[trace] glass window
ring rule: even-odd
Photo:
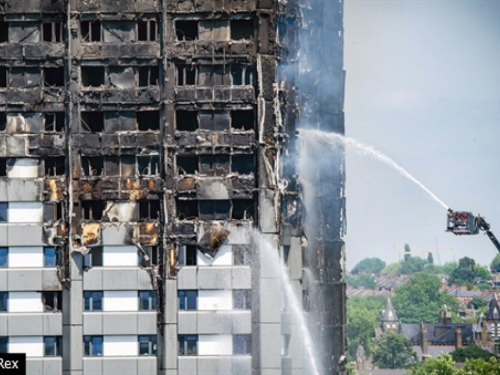
[[[233,354],[251,354],[251,335],[233,335]]]
[[[6,202],[0,202],[0,222],[7,222],[8,220],[7,215],[8,203]]]
[[[56,251],[55,247],[44,247],[44,267],[55,267],[56,265]]]
[[[157,306],[157,295],[155,291],[139,291],[139,309],[145,311],[149,311],[156,310]]]
[[[87,311],[102,311],[102,300],[103,292],[101,291],[85,291],[84,294],[84,310]]]
[[[8,351],[8,337],[4,336],[0,336],[0,353],[7,353]]]
[[[193,356],[197,355],[197,349],[198,335],[180,335],[178,336],[179,346],[179,353],[178,351],[179,356],[189,355]]]
[[[4,268],[8,267],[8,248],[4,247],[0,247],[0,268]]]
[[[139,355],[156,355],[157,353],[157,336],[155,335],[141,335],[138,337],[139,345]]]
[[[47,356],[61,356],[62,354],[62,337],[60,336],[45,336],[44,339],[44,355]]]
[[[251,294],[251,290],[234,290],[233,293],[233,307],[234,309],[243,310],[251,309],[251,300],[252,302]]]
[[[87,356],[102,356],[102,347],[103,337],[101,336],[84,336],[84,355]]]
[[[4,312],[8,311],[8,292],[0,292],[0,312]]]
[[[198,292],[195,290],[186,290],[184,291],[180,290],[179,292],[178,290],[179,304],[179,310],[196,310],[197,308],[197,298]]]

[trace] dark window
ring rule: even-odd
[[[81,121],[82,131],[97,132],[102,132],[104,128],[104,112],[81,112]]]
[[[179,290],[178,293],[179,306],[179,310],[196,310],[197,308],[197,303],[198,291],[196,290]]]
[[[234,64],[231,66],[232,84],[236,86],[239,85],[251,85],[256,86],[256,69],[252,66]]]
[[[192,20],[179,20],[175,22],[177,40],[181,41],[192,41],[198,39],[198,21]]]
[[[8,267],[8,248],[6,247],[0,247],[0,268],[4,268]]]
[[[82,204],[82,215],[85,220],[101,220],[102,218],[103,211],[105,206],[103,201],[83,201]]]
[[[8,337],[4,336],[0,336],[0,353],[7,353],[8,351]]]
[[[7,175],[7,158],[0,158],[0,177],[6,177]]]
[[[187,174],[193,174],[197,173],[199,169],[198,164],[198,156],[194,155],[177,155],[176,157],[177,169],[177,173],[178,175]]]
[[[64,85],[64,69],[63,67],[59,67],[57,68],[44,68],[44,85],[46,86],[59,87],[63,87]]]
[[[97,42],[101,41],[101,22],[99,21],[82,21],[81,24],[81,37],[84,42]]]
[[[63,30],[63,23],[59,22],[52,22],[50,23],[43,23],[42,26],[43,41],[46,42],[62,42]]]
[[[158,38],[158,30],[157,23],[154,19],[149,21],[139,21],[138,24],[138,40],[141,41],[156,41]]]
[[[229,173],[229,155],[200,155],[200,174],[208,176],[223,176]]]
[[[231,85],[230,72],[228,66],[220,65],[201,65],[199,68],[198,80],[197,83],[203,86],[207,86],[218,85],[216,86],[225,85]]]
[[[177,110],[176,113],[176,129],[182,131],[194,131],[198,129],[198,125],[197,112],[193,111],[187,111]]]
[[[197,351],[198,335],[178,335],[179,349],[179,353],[178,351],[179,356],[195,356],[197,355]]]
[[[9,26],[8,22],[0,21],[0,43],[4,43],[8,42],[9,37],[8,39],[9,33],[8,31],[9,29],[8,25]]]
[[[160,160],[159,156],[154,155],[150,156],[137,156],[138,162],[138,174],[141,176],[158,176],[160,173]]]
[[[43,218],[44,222],[48,222],[55,221],[62,219],[62,208],[63,210],[62,202],[45,202],[43,205]]]
[[[233,245],[233,256],[234,264],[235,266],[242,265],[250,265],[251,259],[250,254],[250,250],[248,246],[240,245]]]
[[[0,292],[0,311],[3,312],[7,312],[8,310],[8,292]]]
[[[139,83],[139,87],[154,86],[158,86],[158,66],[152,66],[148,67],[139,67],[138,69]]]
[[[103,337],[101,336],[89,336],[85,335],[83,339],[84,343],[84,355],[87,356],[102,356],[103,342]]]
[[[43,291],[42,294],[42,302],[44,306],[44,311],[61,311],[62,309],[62,292],[58,291]]]
[[[85,87],[99,87],[105,85],[105,68],[102,66],[81,66],[81,75],[82,85]]]
[[[200,201],[200,220],[225,220],[230,218],[231,202],[227,200],[209,200],[205,201]]]
[[[0,112],[0,131],[5,131],[7,123],[7,117],[5,112]]]
[[[44,355],[47,356],[62,356],[62,337],[60,336],[44,336]]]
[[[44,116],[44,127],[46,132],[62,132],[64,129],[64,123],[65,121],[64,112],[58,112],[54,113],[45,113]]]
[[[139,291],[139,310],[144,311],[153,311],[157,309],[157,295],[156,291]]]
[[[157,336],[155,335],[140,335],[138,336],[139,348],[139,355],[156,355],[157,353]]]
[[[235,129],[250,130],[254,129],[254,110],[236,110],[231,112],[231,127]]]
[[[95,267],[99,267],[103,265],[103,254],[102,247],[93,247],[84,257],[84,267],[86,268]]]
[[[231,35],[231,39],[233,40],[254,39],[254,29],[255,29],[253,20],[231,20],[230,23]]]
[[[141,111],[136,113],[137,119],[138,129],[141,131],[155,130],[159,130],[160,124],[159,111]]]
[[[65,175],[65,159],[64,155],[59,157],[49,157],[45,159],[45,175],[46,177],[55,176],[60,176]]]
[[[252,305],[252,291],[250,290],[233,290],[233,308],[237,310],[247,310],[251,309]]]
[[[255,156],[252,154],[244,154],[240,155],[232,155],[231,171],[236,173],[243,174],[250,174],[255,172]]]
[[[178,219],[183,220],[193,219],[198,217],[198,201],[192,200],[177,200],[177,215]]]
[[[177,68],[177,82],[178,86],[195,85],[196,83],[196,74],[197,72],[196,67],[185,65],[178,65]]]
[[[102,176],[103,172],[104,164],[104,158],[100,156],[94,157],[83,157],[82,155],[81,160],[81,165],[85,176]]]
[[[251,335],[247,334],[245,335],[233,335],[233,354],[241,354],[245,355],[247,354],[251,354],[251,345],[252,347]]]
[[[158,200],[148,200],[146,201],[140,201],[139,204],[139,211],[140,219],[159,219],[160,213],[160,201]]]
[[[203,129],[213,131],[221,131],[228,130],[230,125],[230,117],[228,112],[224,111],[199,111],[199,120],[200,118],[199,125],[200,129]]]
[[[56,256],[57,258],[57,256],[55,247],[44,247],[44,267],[55,267],[57,262]]]
[[[7,213],[8,207],[8,203],[6,202],[0,202],[0,222],[7,222],[8,220]]]
[[[232,219],[241,220],[247,220],[255,218],[254,214],[255,204],[253,200],[249,199],[243,199],[239,200],[232,200]]]
[[[102,311],[102,304],[103,292],[101,291],[84,291],[84,311]]]
[[[287,245],[283,246],[283,260],[286,265],[287,265],[290,252],[290,246],[285,246]]]
[[[197,263],[197,252],[196,245],[182,245],[179,247],[180,255],[179,260],[179,264],[185,266],[189,266],[196,265]]]
[[[7,86],[8,78],[7,80],[8,71],[7,67],[1,66],[0,67],[0,87],[4,87],[3,88],[7,87]]]

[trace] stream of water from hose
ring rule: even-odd
[[[443,208],[448,209],[448,206],[431,191],[411,174],[389,157],[378,150],[357,140],[335,133],[316,130],[300,130],[299,137],[300,138],[307,142],[314,142],[320,145],[326,143],[327,143],[333,146],[340,144],[352,147],[360,154],[369,156],[387,165],[414,183],[422,189],[435,201],[440,204]]]

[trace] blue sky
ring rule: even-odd
[[[493,232],[500,235],[500,1],[466,1],[346,0],[344,9],[346,90],[346,135],[375,147],[393,159],[423,183],[451,208],[479,213],[492,225]],[[439,248],[454,247],[455,251],[439,253],[441,263],[469,256],[485,266],[498,253],[485,235],[457,237],[445,232],[446,211],[417,186],[386,166],[347,149],[347,213],[348,217],[347,252],[347,266],[350,270],[361,258],[377,256],[388,262],[398,261],[398,254],[393,246],[402,249],[407,242],[414,251],[435,249],[437,243]]]

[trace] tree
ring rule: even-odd
[[[475,297],[472,300],[467,303],[467,308],[469,308],[473,305],[476,310],[480,309],[484,309],[485,312],[488,305],[488,302],[481,298]]]
[[[427,262],[430,264],[434,264],[433,256],[432,252],[429,252],[427,258]]]
[[[480,359],[471,359],[467,361],[464,366],[457,371],[457,375],[467,375],[471,374],[478,375],[491,375],[500,373],[500,362],[493,357],[488,360]]]
[[[413,367],[408,375],[426,375],[430,374],[437,375],[456,375],[457,371],[455,367],[455,363],[451,355],[442,353],[435,358],[430,358],[420,364]]]
[[[490,265],[490,270],[493,272],[500,272],[500,253],[498,253],[493,259]]]
[[[378,258],[374,257],[375,258],[366,258],[357,263],[351,272],[353,273],[364,272],[376,274],[380,273],[386,266],[386,263],[382,260]]]
[[[449,283],[456,283],[462,285],[466,283],[474,283],[477,273],[475,261],[471,258],[466,257],[459,259],[458,267],[452,271],[449,277]]]
[[[367,289],[374,289],[377,285],[374,277],[370,274],[363,274],[365,273],[355,276],[350,275],[346,275],[346,284],[355,288],[363,287]]]
[[[457,268],[458,266],[457,262],[446,262],[443,267],[443,270],[445,274],[449,276],[453,271],[453,270]]]
[[[452,296],[447,293],[441,291],[441,282],[440,277],[423,272],[419,272],[414,274],[402,285],[395,289],[395,295],[392,299],[393,305],[401,321],[405,323],[418,323],[422,321],[433,323],[437,323],[440,310],[445,303],[450,311],[458,311],[458,301]]]
[[[476,264],[476,277],[480,279],[481,280],[490,280],[492,279],[492,275],[490,271],[485,267],[482,266],[478,264]]]
[[[408,368],[417,362],[417,356],[413,348],[412,342],[402,334],[393,332],[390,332],[374,341],[373,353],[372,358],[374,364],[380,368],[396,369],[397,368]]]
[[[465,347],[457,348],[453,353],[452,351],[451,356],[455,362],[466,362],[467,359],[477,359],[481,358],[482,359],[487,360],[492,357],[496,356],[490,352],[480,348],[473,344]]]
[[[402,263],[400,262],[395,262],[397,263],[392,263],[388,265],[383,269],[381,273],[387,275],[395,275],[399,273],[402,267]]]
[[[407,244],[405,244],[404,247],[404,261],[407,261],[410,257],[411,259],[411,249],[409,245]]]
[[[408,259],[402,262],[402,267],[401,265],[400,273],[404,274],[408,274],[410,275],[414,273],[423,271],[426,265],[427,265],[427,261],[421,258],[417,257],[409,257]]]

